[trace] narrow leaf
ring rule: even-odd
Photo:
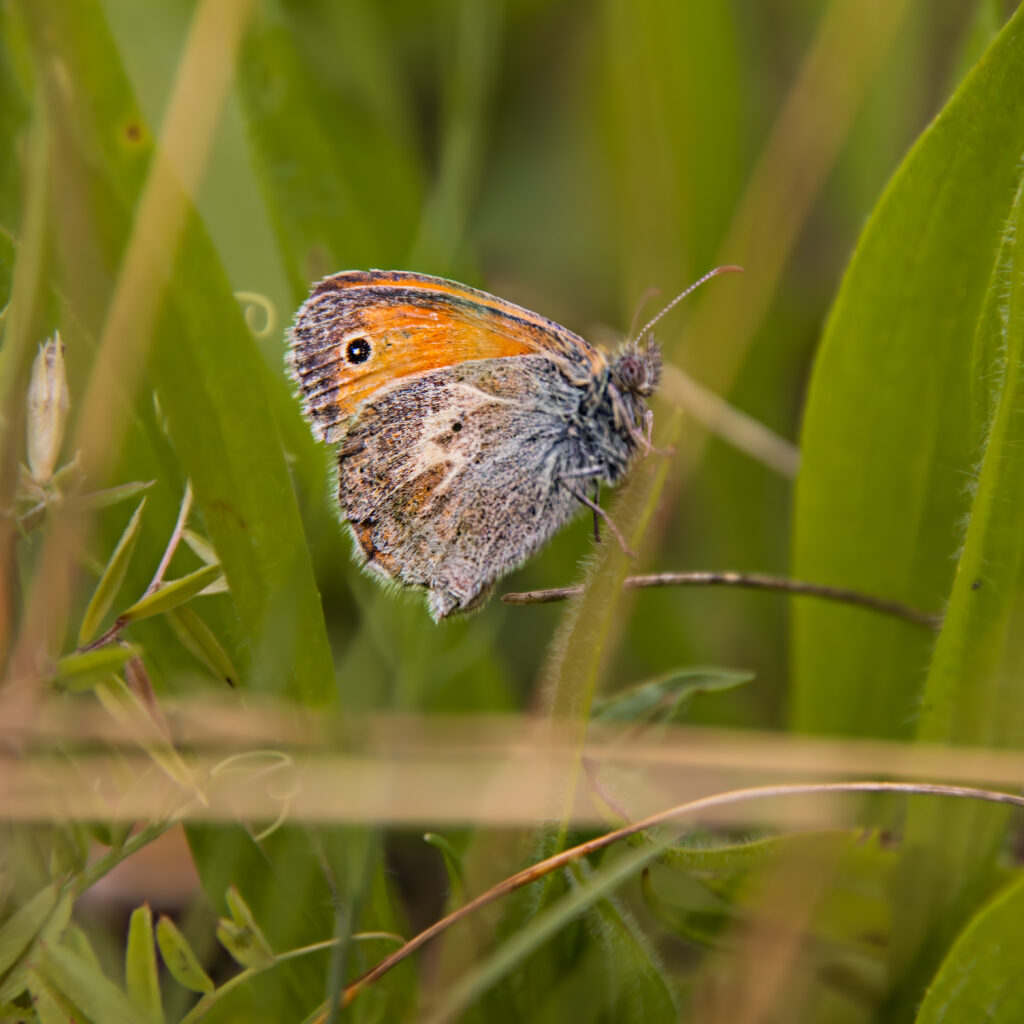
[[[0,982],[0,1002],[10,1001],[18,997],[25,991],[27,984],[27,970],[31,959],[42,946],[55,943],[61,939],[70,920],[74,900],[71,891],[65,890],[35,938],[27,953],[21,956],[9,970]]]
[[[221,919],[217,928],[217,937],[233,958],[243,966],[258,969],[269,966],[275,958],[272,948],[257,923],[248,905],[235,887],[231,885],[226,894],[226,899],[231,915],[231,920]]]
[[[36,967],[41,975],[77,1007],[95,1024],[147,1024],[145,1018],[131,1003],[125,994],[96,967],[71,950],[60,946],[51,946],[43,950]]]
[[[73,653],[58,660],[56,667],[56,677],[58,681],[75,690],[89,688],[96,681],[93,677],[119,671],[129,660],[140,655],[140,648],[130,644],[112,643],[93,650]]]
[[[237,685],[240,676],[229,656],[213,632],[195,612],[186,607],[179,607],[168,612],[167,619],[182,645],[213,674],[233,687]]]
[[[155,481],[136,481],[79,496],[75,500],[77,508],[83,511],[94,511],[115,505],[132,498],[150,488]]]
[[[59,888],[55,885],[51,884],[38,892],[12,915],[0,928],[0,976],[5,974],[31,943],[52,913],[57,903]]]
[[[125,960],[126,989],[130,999],[153,1021],[164,1021],[160,992],[152,915],[148,903],[134,909],[130,918]]]
[[[181,578],[168,582],[152,593],[145,596],[121,613],[118,621],[127,624],[160,614],[183,604],[199,593],[223,573],[219,564],[205,566]]]
[[[641,722],[655,720],[669,722],[675,721],[687,704],[698,694],[716,692],[730,689],[755,679],[754,673],[716,668],[688,668],[676,670],[657,679],[639,684],[611,697],[594,701],[594,720],[608,722]]]
[[[27,986],[31,996],[34,1008],[40,1024],[77,1024],[77,1011],[63,1000],[62,998],[40,974],[32,968],[27,973]]]
[[[78,641],[80,646],[87,644],[94,638],[122,583],[136,543],[141,523],[141,517],[146,501],[144,496],[130,520],[106,566],[87,607],[80,627]]]
[[[217,938],[230,955],[243,967],[257,970],[268,966],[273,963],[275,958],[256,941],[252,932],[246,928],[238,926],[234,921],[221,918],[216,929]]]
[[[212,544],[205,538],[190,529],[183,530],[182,538],[197,557],[207,565],[215,564],[219,562],[216,552]]]
[[[269,956],[274,956],[270,945],[256,921],[248,905],[236,887],[232,885],[226,892],[226,901],[235,924],[250,931]]]
[[[99,959],[85,931],[73,921],[67,929],[63,941],[63,946],[75,954],[84,962],[98,971],[102,971]]]
[[[211,993],[215,985],[200,965],[194,952],[184,936],[170,918],[162,916],[157,924],[156,935],[161,955],[172,977],[185,988],[201,993]]]
[[[439,834],[429,832],[424,834],[424,841],[439,850],[443,855],[451,884],[462,890],[464,886],[464,871],[462,860],[450,842]]]

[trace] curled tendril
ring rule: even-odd
[[[276,330],[278,321],[276,306],[267,296],[261,293],[237,290],[234,294],[237,300],[244,305],[244,315],[247,327],[256,337],[261,338],[269,336]],[[263,323],[259,322],[259,310],[263,315]]]
[[[229,772],[244,772],[254,779],[260,776],[273,777],[276,773],[296,767],[293,760],[288,754],[278,750],[265,749],[246,752],[230,756],[211,768],[209,775],[211,780],[218,776],[222,776]],[[268,781],[267,794],[272,801],[280,802],[280,809],[274,821],[262,831],[253,834],[254,841],[261,842],[268,838],[283,825],[288,816],[294,796],[299,792],[299,786],[293,781],[287,791],[275,793]]]

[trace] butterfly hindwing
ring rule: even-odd
[[[531,555],[581,507],[561,478],[570,454],[565,442],[565,421],[579,403],[579,393],[547,358],[535,355],[462,363],[407,380],[364,402],[352,421],[339,452],[338,498],[366,567],[401,585],[426,588],[432,614],[439,619],[482,603],[496,581]]]

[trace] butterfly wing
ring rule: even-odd
[[[557,363],[569,378],[583,381],[605,369],[606,357],[580,337],[544,317],[489,294],[445,279],[403,272],[373,270],[341,272],[320,282],[297,314],[290,336],[289,365],[301,393],[304,409],[318,439],[336,442],[346,435],[348,422],[361,403],[384,389],[395,387],[408,378],[467,361],[541,354]]]
[[[567,433],[567,421],[579,406],[580,392],[547,356],[525,356],[465,362],[410,378],[361,404],[339,452],[338,498],[365,566],[388,581],[426,589],[431,612],[436,620],[477,607],[487,596],[495,582],[529,557],[581,507],[560,479],[575,464],[576,454]]]

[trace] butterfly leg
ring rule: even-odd
[[[593,511],[596,523],[598,517],[604,520],[610,531],[614,535],[623,551],[631,558],[637,558],[636,553],[630,548],[621,532],[615,523],[600,505],[572,486],[566,483],[564,479],[560,478],[561,484],[579,501]]]

